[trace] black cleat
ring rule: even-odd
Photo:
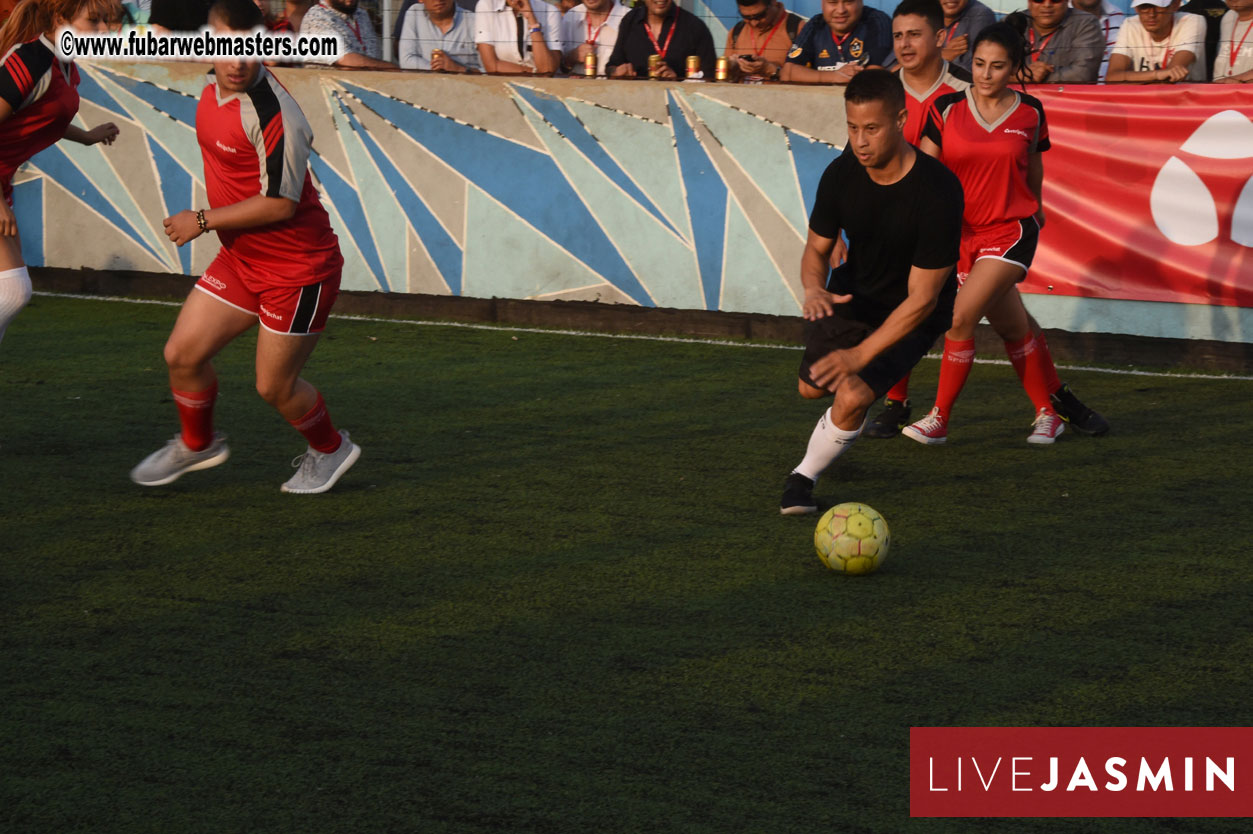
[[[786,515],[797,515],[812,514],[818,510],[812,494],[815,482],[798,473],[794,472],[787,477],[780,507],[780,513]]]
[[[911,409],[909,400],[901,401],[886,399],[884,408],[866,427],[862,433],[865,437],[880,439],[888,439],[898,436],[903,428],[910,424]]]
[[[1088,436],[1102,436],[1109,431],[1110,425],[1104,417],[1081,402],[1065,383],[1049,397],[1057,414],[1077,431]]]

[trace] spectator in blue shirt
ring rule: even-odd
[[[891,68],[895,63],[890,18],[880,10],[865,8],[863,0],[823,0],[821,13],[810,19],[799,33],[780,72],[779,79],[786,82],[821,84],[846,84],[859,72],[868,66]]]
[[[995,14],[990,8],[977,0],[940,0],[944,16],[942,51],[943,58],[970,72],[973,53],[973,43],[983,29],[996,22]]]

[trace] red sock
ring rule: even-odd
[[[946,337],[935,405],[947,423],[952,407],[968,379],[975,354],[975,339],[961,340],[953,340]]]
[[[886,399],[902,402],[908,399],[908,392],[910,375],[907,374],[893,386],[887,394]]]
[[[1056,393],[1061,387],[1061,382],[1056,371],[1055,364],[1043,333],[1036,334],[1037,348],[1041,353],[1045,368],[1045,384],[1050,394]]]
[[[342,438],[334,427],[323,399],[319,392],[314,408],[298,419],[289,421],[306,439],[309,445],[315,450],[321,453],[331,453],[337,450],[342,442]]]
[[[1037,412],[1042,408],[1052,409],[1048,390],[1045,382],[1046,376],[1045,353],[1039,349],[1038,338],[1029,333],[1025,338],[1017,342],[1005,342],[1006,351],[1013,366],[1019,377],[1024,389],[1030,397]]]
[[[209,388],[198,392],[184,392],[170,388],[179,414],[182,442],[193,451],[200,451],[207,448],[213,442],[213,410],[218,388],[216,379]]]

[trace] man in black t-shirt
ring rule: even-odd
[[[813,431],[805,457],[787,478],[779,511],[787,515],[814,513],[817,507],[812,494],[817,477],[859,437],[868,408],[912,368],[951,325],[964,198],[960,182],[945,166],[906,143],[903,132],[907,116],[904,90],[899,79],[889,71],[874,69],[857,74],[845,91],[849,145],[828,167],[819,182],[801,269],[805,292],[806,346],[799,373],[799,393],[808,400],[834,395],[834,400]],[[850,240],[847,261],[833,272],[827,266],[841,228]]]

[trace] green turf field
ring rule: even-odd
[[[1248,832],[1246,820],[909,820],[907,763],[910,725],[1253,725],[1248,493],[1251,381],[1063,373],[1115,426],[1102,440],[1066,435],[1053,447],[1028,447],[1031,407],[1008,366],[977,366],[956,412],[949,446],[931,449],[903,440],[860,442],[818,486],[821,499],[866,501],[889,519],[894,549],[880,573],[860,580],[826,572],[811,550],[813,519],[781,518],[776,509],[783,477],[799,459],[821,406],[795,396],[797,352],[335,320],[308,368],[337,421],[365,448],[361,462],[326,496],[285,496],[278,488],[304,443],[252,390],[250,336],[221,356],[219,419],[234,452],[228,464],[153,490],[131,485],[127,470],[177,430],[160,354],[175,308],[37,296],[0,344],[0,716],[0,832],[942,832]],[[939,363],[922,362],[914,393],[929,401]]]

